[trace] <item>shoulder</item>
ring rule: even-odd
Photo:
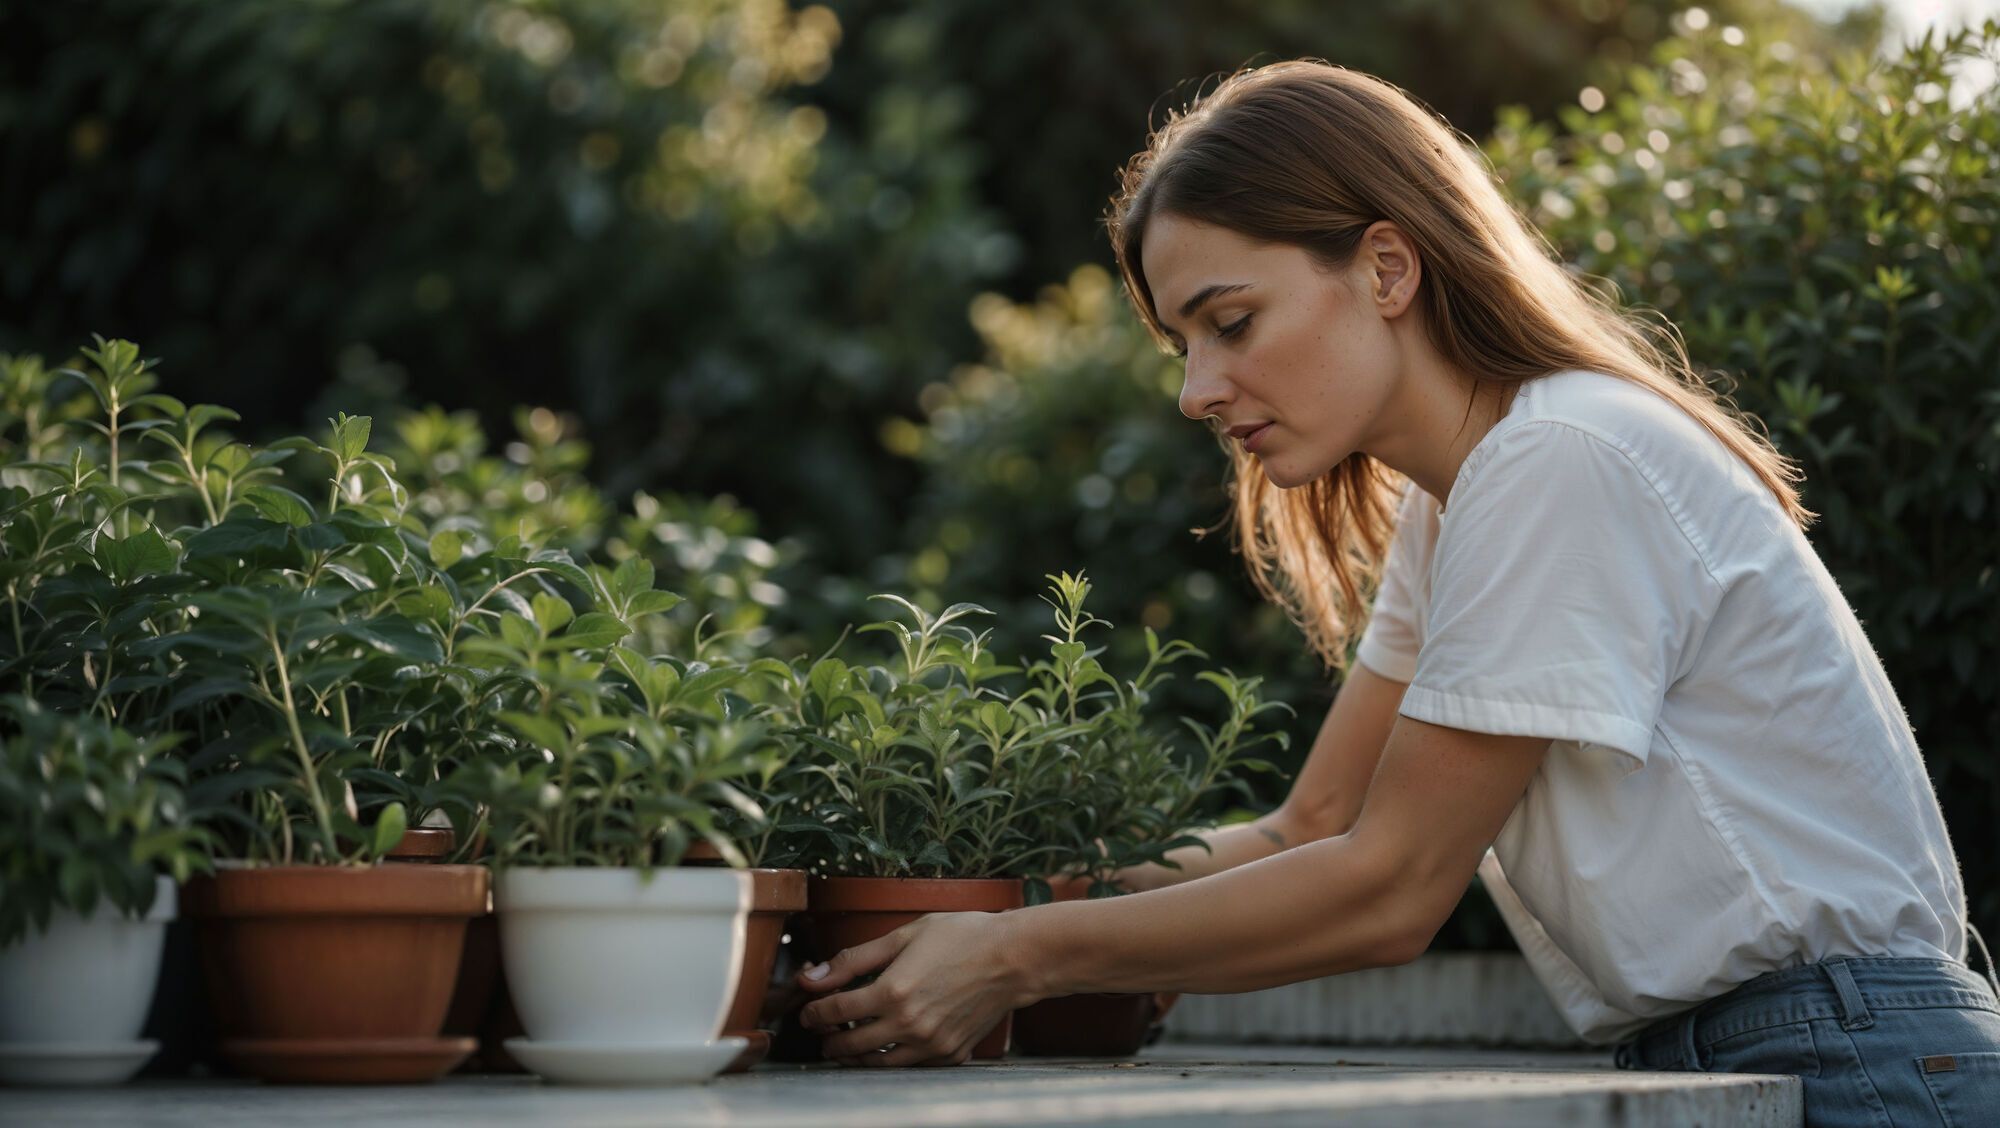
[[[1717,474],[1736,461],[1721,441],[1679,404],[1653,388],[1626,378],[1589,370],[1567,370],[1523,384],[1519,408],[1511,410],[1491,434],[1493,451],[1519,454],[1543,440],[1566,433],[1595,440],[1568,444],[1579,450],[1620,453],[1650,478],[1675,479]]]
[[[1688,522],[1703,498],[1711,502],[1754,485],[1754,478],[1723,442],[1672,399],[1646,385],[1606,373],[1568,369],[1523,384],[1516,404],[1478,445],[1461,469],[1459,483],[1469,495],[1486,493],[1504,483],[1481,479],[1601,472],[1630,490],[1642,484],[1679,520]]]
[[[1467,459],[1442,522],[1439,541],[1462,540],[1472,545],[1501,540],[1552,550],[1564,545],[1589,546],[1597,553],[1613,551],[1611,546],[1651,544],[1661,552],[1687,552],[1713,578],[1717,563],[1709,520],[1741,486],[1729,466],[1740,465],[1724,445],[1675,403],[1647,387],[1614,376],[1591,372],[1564,372],[1532,382],[1521,389],[1524,399],[1483,439]]]

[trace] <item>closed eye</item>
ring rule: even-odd
[[[1216,336],[1220,339],[1228,339],[1239,335],[1248,325],[1252,318],[1253,314],[1245,314],[1242,318],[1231,324],[1218,329]],[[1188,354],[1187,348],[1183,345],[1172,354],[1176,358],[1185,359]]]

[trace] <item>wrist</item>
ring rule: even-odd
[[[1052,904],[1013,910],[998,914],[996,923],[1000,930],[999,963],[1010,988],[1018,1000],[1016,1009],[1065,992],[1059,990],[1053,979],[1053,970],[1056,965],[1049,940],[1047,910],[1059,907]]]

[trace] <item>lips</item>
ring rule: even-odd
[[[1275,424],[1267,423],[1246,432],[1239,437],[1246,451],[1254,453],[1263,440],[1268,431]]]

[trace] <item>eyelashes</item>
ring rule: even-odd
[[[1218,329],[1216,336],[1220,339],[1229,339],[1238,336],[1249,324],[1254,314],[1245,314],[1242,318],[1231,324]],[[1184,360],[1188,354],[1186,347],[1182,346],[1172,353],[1173,357]]]

